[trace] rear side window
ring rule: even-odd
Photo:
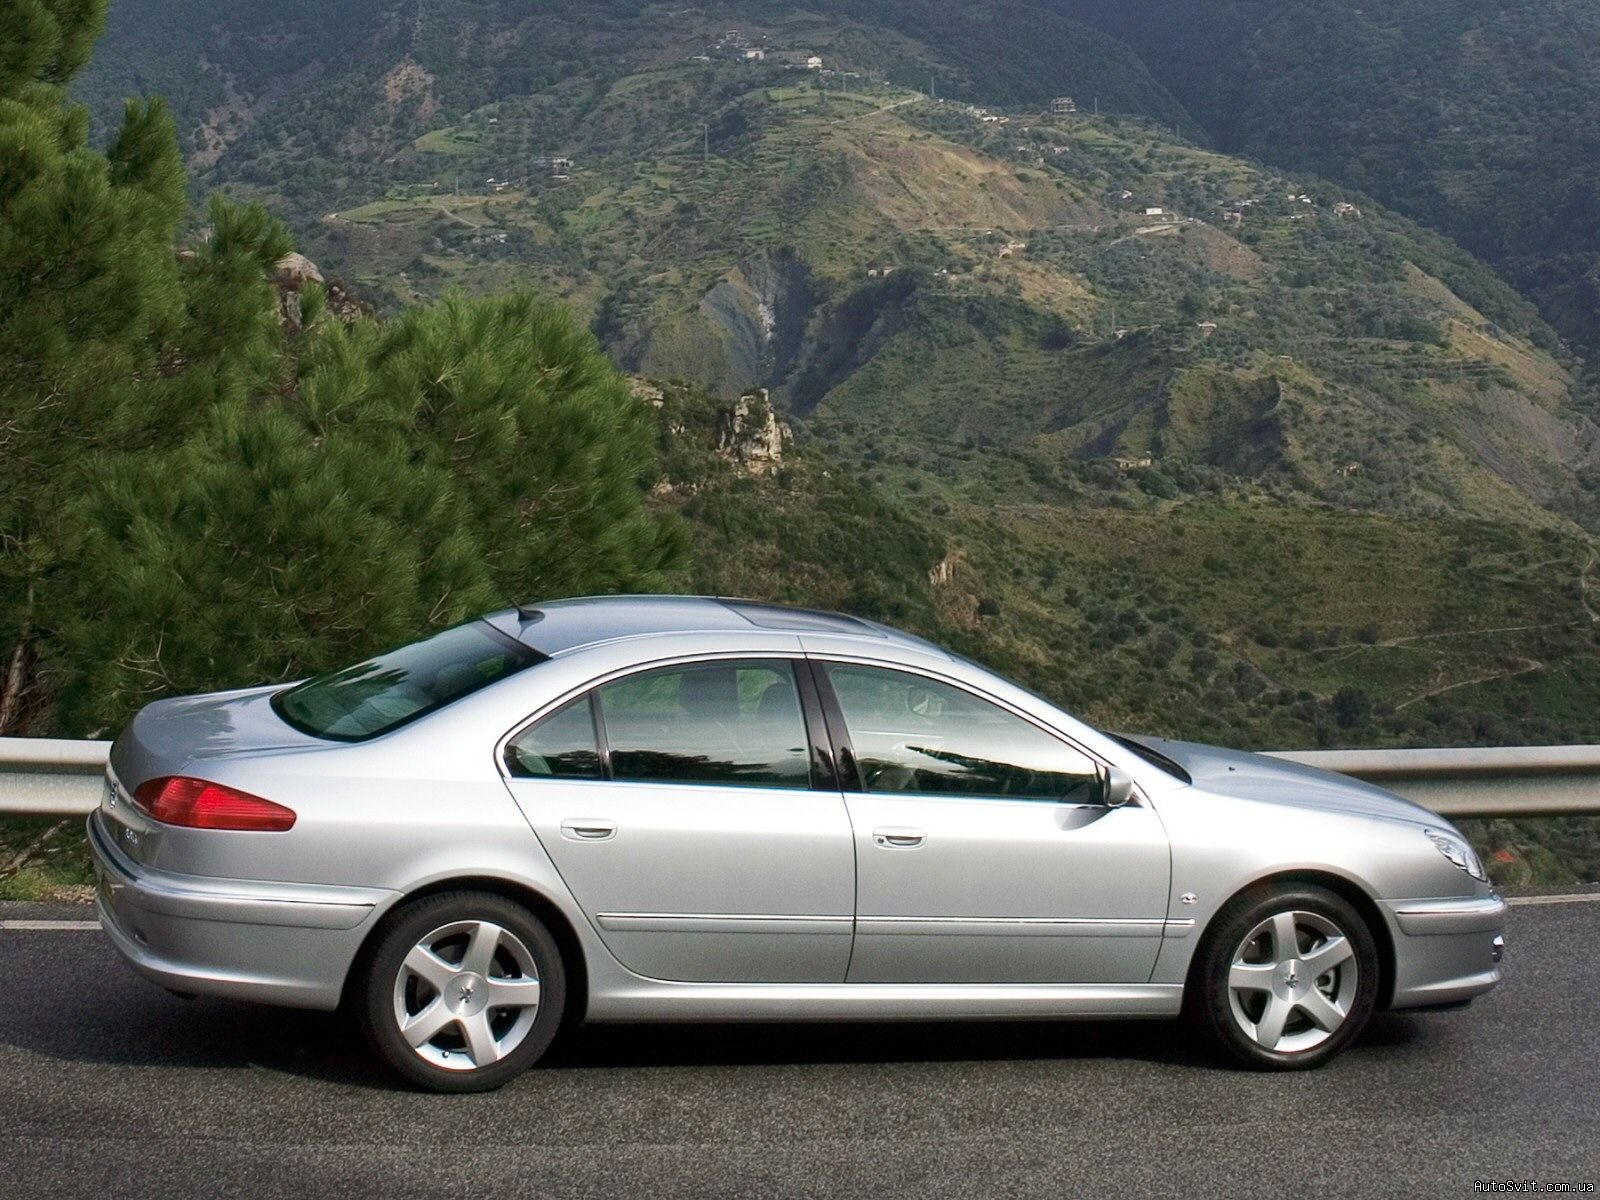
[[[786,659],[710,662],[648,670],[610,682],[570,702],[516,736],[508,746],[506,760],[512,774],[519,777],[602,778],[623,782],[804,789],[810,786],[810,745],[794,668]]]
[[[309,679],[272,697],[275,710],[289,725],[314,736],[353,743],[379,736],[543,660],[542,654],[504,635],[482,621],[473,621],[336,671]]]
[[[520,777],[538,777],[596,779],[603,777],[603,766],[593,714],[591,697],[586,695],[564,706],[518,736],[508,747],[507,762],[513,774]]]
[[[624,678],[597,689],[613,779],[617,781],[687,783],[732,786],[806,788],[810,786],[809,744],[793,667],[787,660],[706,663],[659,669]]]

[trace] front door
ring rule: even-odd
[[[605,943],[625,966],[641,975],[668,980],[842,983],[852,938],[854,867],[849,818],[838,790],[812,790],[811,742],[794,663],[785,659],[707,661],[647,670],[606,683],[535,723],[508,746],[509,787],[550,857]]]
[[[1164,928],[1170,869],[1168,842],[1156,812],[1137,803],[1111,809],[1100,803],[1102,776],[1097,763],[1053,733],[965,689],[915,673],[847,663],[822,664],[842,716],[862,790],[846,794],[857,854],[857,934],[848,979],[864,983],[1145,983],[1151,975]]]

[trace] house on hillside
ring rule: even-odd
[[[562,179],[568,178],[573,167],[573,159],[563,156],[541,155],[533,160],[532,164],[533,174],[547,174],[553,178]]]
[[[765,49],[757,47],[753,47],[744,49],[743,54],[744,61],[763,61],[765,58]]]
[[[1075,100],[1069,96],[1058,96],[1052,99],[1050,109],[1051,115],[1058,116],[1075,114],[1078,110]]]
[[[823,60],[819,55],[812,54],[805,59],[805,66],[807,70],[820,71],[823,67]]]
[[[1158,206],[1149,206],[1144,209],[1144,215],[1148,217],[1158,217],[1166,215],[1165,208]]]

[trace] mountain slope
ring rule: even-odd
[[[1552,324],[1591,353],[1600,349],[1600,54],[1600,8],[1584,0],[1390,0],[1324,0],[1316,4],[1275,0],[1043,0],[1056,11],[1090,21],[1134,46],[1159,80],[1177,94],[1223,148],[1325,176],[1359,188],[1449,234],[1495,265],[1537,300]]]
[[[850,87],[777,66],[718,61],[658,64],[628,75],[579,75],[529,96],[507,97],[419,137],[373,169],[381,198],[301,219],[316,257],[397,300],[457,286],[492,289],[530,281],[586,311],[623,366],[655,377],[688,379],[726,396],[761,385],[846,453],[939,455],[968,444],[1027,452],[1070,473],[1097,459],[1150,457],[1267,481],[1346,506],[1545,523],[1550,505],[1578,515],[1594,504],[1584,483],[1600,439],[1577,405],[1576,367],[1543,349],[1551,335],[1526,301],[1447,240],[1334,188],[1284,176],[1177,141],[1147,122],[939,103],[861,74]],[[291,148],[271,151],[241,178],[276,204],[297,206]],[[522,156],[534,145],[557,146],[575,164],[554,175]]]
[[[309,139],[317,154],[303,163],[326,184],[392,149],[394,136],[410,137],[498,98],[536,92],[580,72],[606,77],[705,53],[736,58],[747,46],[841,58],[896,83],[935,88],[940,94],[1005,102],[1068,90],[1098,98],[1106,107],[1192,128],[1185,113],[1124,45],[1088,26],[1016,0],[941,10],[909,1],[820,0],[813,10],[760,1],[687,7],[614,0],[352,0],[332,5],[306,0],[117,0],[92,67],[76,89],[103,123],[111,122],[126,94],[158,91],[171,101],[193,162],[210,168],[243,142],[238,157],[252,159],[281,137]]]

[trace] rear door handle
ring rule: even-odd
[[[586,841],[598,841],[611,840],[617,833],[617,823],[605,819],[585,818],[564,819],[561,824],[561,835],[569,840]]]
[[[925,843],[926,837],[924,832],[917,829],[901,827],[881,827],[873,830],[873,841],[880,847],[896,849],[908,849],[920,847]]]

